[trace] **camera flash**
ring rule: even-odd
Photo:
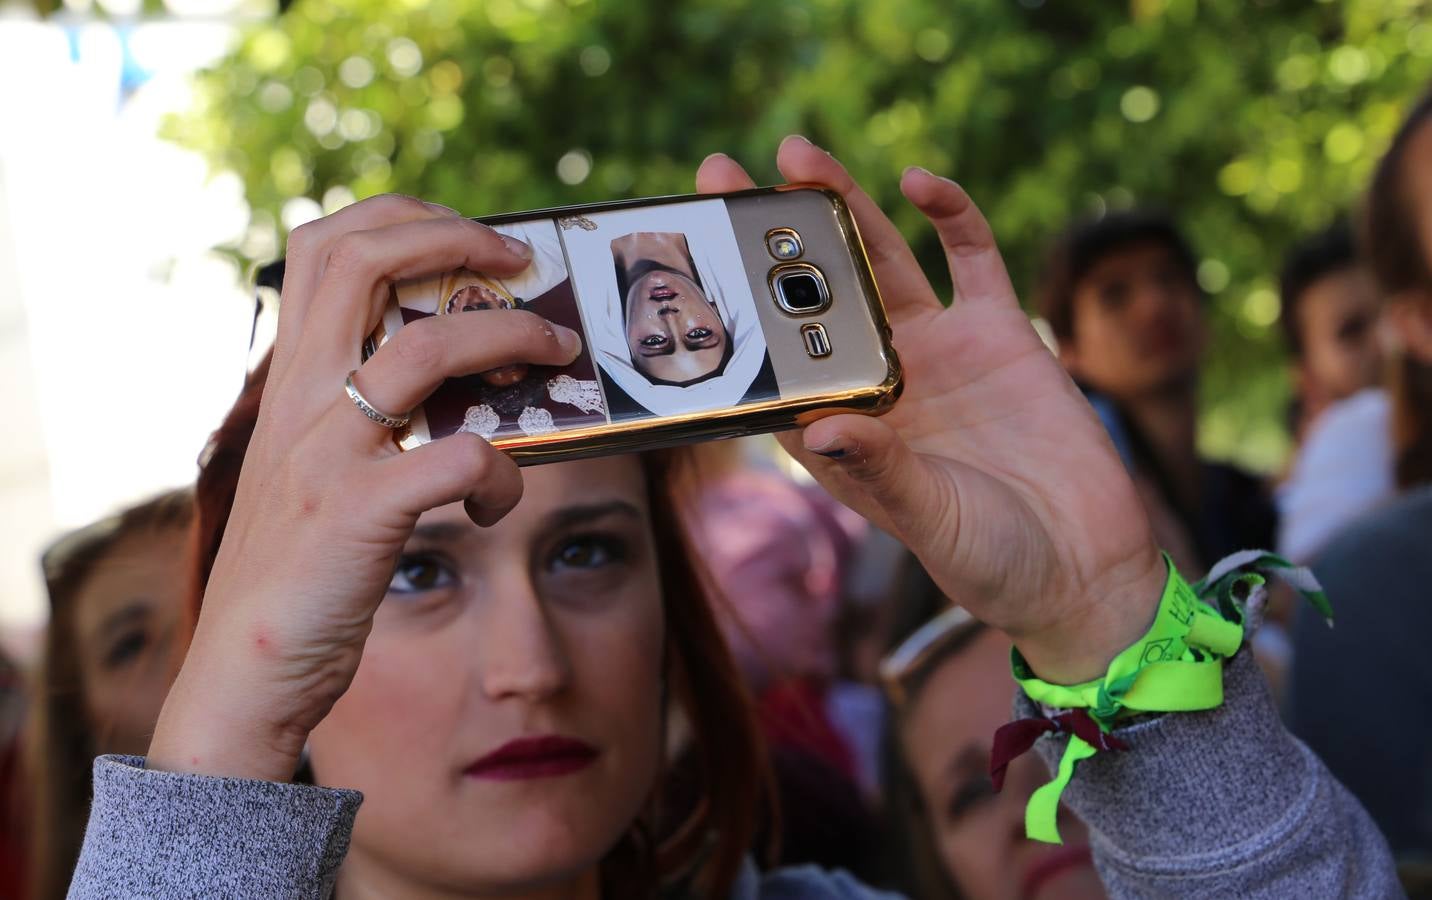
[[[777,228],[768,233],[767,238],[768,252],[775,258],[781,260],[792,260],[801,256],[803,249],[799,236],[794,230],[786,228]]]

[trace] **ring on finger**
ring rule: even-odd
[[[393,416],[383,412],[370,403],[355,386],[353,377],[357,370],[351,370],[345,381],[344,388],[347,395],[357,408],[361,412],[372,421],[384,427],[391,429],[398,429],[408,426],[410,419],[410,415]]]

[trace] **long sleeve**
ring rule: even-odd
[[[1254,662],[1242,651],[1225,666],[1225,704],[1211,711],[1164,715],[1114,731],[1130,746],[1126,752],[1104,752],[1081,762],[1063,800],[1089,827],[1096,865],[1112,897],[1391,898],[1403,896],[1386,841],[1360,805],[1306,746],[1285,731]],[[1065,740],[1042,739],[1036,747],[1049,766],[1057,765]],[[1022,693],[1016,700],[1017,716],[1038,715],[1036,707]]]
[[[153,897],[174,898],[326,898],[331,894],[336,873],[348,849],[354,818],[363,797],[358,792],[299,785],[179,774],[144,769],[142,757],[101,756],[94,764],[94,799],[82,849],[68,896],[74,900]]]

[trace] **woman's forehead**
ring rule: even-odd
[[[643,513],[649,511],[645,471],[637,454],[625,454],[597,459],[532,466],[523,469],[524,489],[522,499],[504,522],[543,518],[566,507],[584,506],[611,501],[623,501]],[[462,503],[453,503],[424,512],[419,521],[420,525],[469,522]]]
[[[82,632],[94,631],[116,610],[135,605],[146,607],[177,605],[183,591],[185,555],[181,552],[186,535],[185,528],[163,529],[127,536],[97,563],[78,594],[75,615]]]

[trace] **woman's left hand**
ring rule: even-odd
[[[833,157],[800,137],[784,140],[776,160],[785,179],[827,186],[843,195],[857,221],[885,303],[905,375],[904,395],[886,416],[835,415],[780,437],[784,446],[837,498],[899,538],[916,553],[943,591],[975,616],[1009,634],[1033,668],[1046,680],[1076,683],[1102,674],[1110,660],[1148,629],[1167,571],[1132,483],[1095,413],[1041,341],[1019,304],[988,224],[968,196],[955,183],[915,168],[903,174],[901,191],[933,224],[946,251],[957,295],[950,307],[943,306],[899,232]],[[739,191],[754,184],[738,164],[719,153],[703,162],[696,179],[701,192]]]

